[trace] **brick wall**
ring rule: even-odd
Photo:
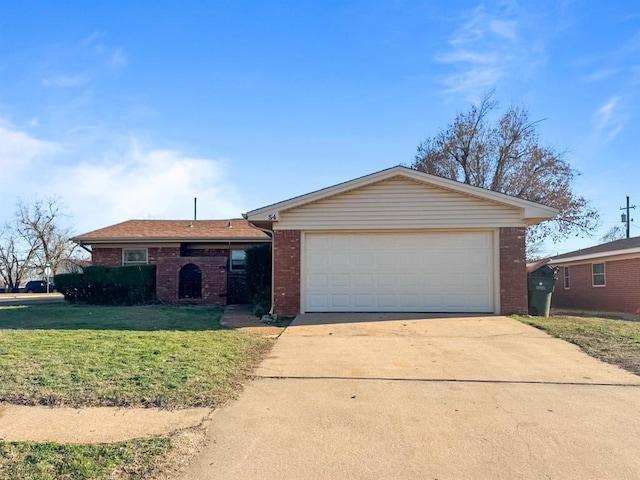
[[[122,266],[122,248],[113,248],[93,247],[92,252],[92,259],[93,265]],[[156,264],[159,258],[168,257],[179,257],[180,253],[179,247],[148,247],[148,264]]]
[[[225,305],[227,297],[227,256],[192,257],[157,257],[156,285],[156,293],[159,300],[164,303],[196,303]],[[178,294],[180,269],[186,264],[196,264],[202,272],[202,299],[179,299]]]
[[[156,295],[161,302],[168,303],[181,303],[226,304],[227,282],[228,250],[209,250],[206,257],[180,257],[180,247],[148,247],[148,263],[157,265],[156,276]],[[197,265],[202,270],[202,298],[198,300],[191,299],[183,300],[178,298],[179,276],[180,267],[190,263]],[[92,261],[94,265],[122,266],[122,248],[110,248],[93,247],[92,252]]]
[[[500,313],[504,315],[514,314],[527,314],[527,284],[525,250],[525,228],[519,227],[505,227],[499,229],[500,273]]]
[[[552,306],[558,308],[570,308],[597,311],[640,313],[640,258],[629,259],[594,263],[605,263],[605,279],[606,285],[602,287],[592,287],[592,276],[591,263],[569,266],[570,289],[564,290],[562,267],[558,273],[558,279],[555,290],[552,296]]]
[[[122,266],[122,248],[112,248],[92,247],[92,265],[118,266]]]
[[[300,281],[301,248],[300,241],[301,235],[299,230],[285,230],[283,231],[274,231],[273,235],[274,255],[273,260],[274,282],[273,288],[274,296],[274,313],[283,316],[292,316],[300,313]]]
[[[163,258],[176,258],[180,256],[180,247],[147,247],[148,253],[148,264],[157,264],[158,259]]]

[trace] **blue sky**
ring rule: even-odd
[[[618,222],[627,193],[639,207],[631,235],[640,235],[640,144],[640,3],[627,1],[499,1],[493,2],[361,1],[273,2],[225,1],[0,1],[0,220],[11,218],[16,201],[59,194],[73,218],[74,232],[80,233],[132,218],[192,218],[193,197],[198,197],[198,218],[238,217],[239,213],[399,164],[411,164],[418,142],[436,133],[486,91],[494,88],[501,106],[524,105],[535,119],[545,119],[540,126],[542,142],[566,152],[566,159],[581,173],[575,189],[590,200],[602,215],[602,226],[591,239],[574,239],[544,248],[549,255],[597,243],[598,237]]]

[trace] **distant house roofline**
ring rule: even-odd
[[[617,240],[587,248],[577,250],[552,257],[549,263],[554,264],[564,263],[587,260],[591,260],[599,258],[606,258],[616,256],[640,254],[640,237],[633,237],[633,238]]]

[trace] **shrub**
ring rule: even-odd
[[[247,288],[254,308],[254,314],[257,316],[268,314],[271,307],[271,273],[272,269],[271,244],[263,244],[250,247],[246,252],[246,260],[245,267]]]
[[[123,304],[127,305],[151,303],[155,302],[156,274],[156,265],[142,265],[140,266],[125,266],[121,267],[101,266],[86,267],[83,274],[62,274],[55,277],[56,282],[61,281],[61,285],[57,287],[67,300],[73,303],[81,303],[111,305]]]
[[[65,300],[71,303],[77,303],[80,298],[82,302],[86,295],[83,274],[79,273],[68,273],[66,274],[61,274],[55,275],[54,280],[57,291],[63,294]]]

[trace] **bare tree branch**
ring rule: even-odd
[[[448,178],[554,207],[560,210],[559,215],[554,219],[528,229],[527,239],[530,245],[549,239],[557,242],[573,235],[590,236],[598,224],[599,216],[586,199],[573,191],[572,187],[577,174],[563,158],[563,153],[541,144],[537,129],[540,121],[531,121],[527,109],[512,106],[495,122],[490,122],[489,115],[498,108],[492,91],[484,96],[479,106],[471,106],[468,112],[457,115],[452,124],[432,138],[428,138],[419,145],[412,167],[420,171]]]

